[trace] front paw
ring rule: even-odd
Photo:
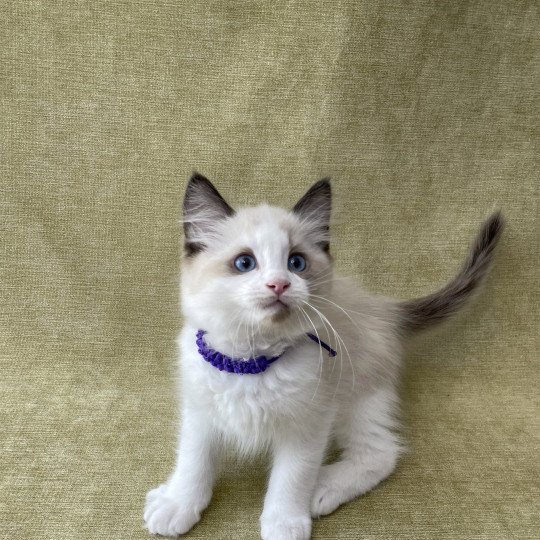
[[[148,492],[144,511],[144,518],[145,526],[151,534],[159,534],[165,536],[174,536],[187,533],[200,519],[201,513],[206,507],[209,501],[202,498],[199,500],[191,501],[171,496],[167,491],[167,484],[162,484],[161,486]]]
[[[269,516],[261,516],[261,536],[262,540],[309,540],[311,536],[311,518],[308,516],[301,516],[287,517],[282,515],[278,516],[274,514]]]
[[[316,489],[312,499],[311,508],[311,515],[315,518],[329,514],[335,511],[346,499],[343,494],[339,489],[324,485],[319,485]]]

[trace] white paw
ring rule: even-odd
[[[311,507],[311,513],[312,517],[318,517],[332,513],[335,510],[343,503],[343,495],[339,489],[324,485],[318,485],[313,495]]]
[[[145,526],[151,534],[159,534],[165,536],[176,536],[188,532],[200,519],[201,513],[208,504],[208,500],[191,501],[171,497],[167,492],[167,484],[162,484],[161,486],[148,492],[144,511],[144,518]]]
[[[261,536],[262,540],[309,540],[311,536],[311,518],[307,516],[288,517],[272,515],[267,517],[261,515]]]

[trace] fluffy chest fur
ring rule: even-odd
[[[335,362],[317,343],[302,337],[285,351],[282,357],[264,372],[254,375],[241,375],[222,372],[210,365],[201,358],[195,343],[196,328],[187,325],[179,337],[182,359],[181,365],[182,393],[185,401],[201,415],[206,416],[212,423],[216,432],[226,439],[235,442],[239,447],[247,452],[260,450],[268,445],[278,430],[284,432],[290,429],[303,429],[315,419],[323,407],[329,408],[333,397],[329,391],[329,375]]]

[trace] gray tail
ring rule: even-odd
[[[483,282],[491,267],[494,249],[502,233],[504,226],[504,221],[501,211],[496,211],[482,225],[471,248],[468,257],[459,273],[445,286],[440,290],[430,295],[421,298],[400,302],[399,306],[403,313],[402,328],[406,331],[414,331],[426,328],[447,318],[462,308],[472,295]]]

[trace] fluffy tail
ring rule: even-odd
[[[417,299],[400,302],[400,306],[403,315],[402,326],[405,331],[416,331],[430,326],[447,318],[464,306],[467,301],[482,283],[490,269],[494,250],[501,235],[504,227],[504,220],[500,211],[496,211],[483,224],[477,236],[464,265],[458,274],[448,284],[438,291],[430,295]]]

